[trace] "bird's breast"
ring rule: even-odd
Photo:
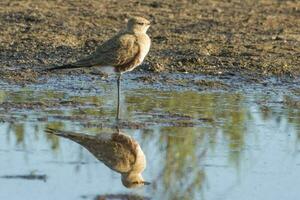
[[[146,34],[141,35],[138,39],[139,41],[140,50],[139,55],[139,63],[137,64],[141,64],[148,53],[150,49],[151,43],[151,41],[148,35]]]

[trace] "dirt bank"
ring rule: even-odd
[[[0,73],[2,77],[13,79],[17,76],[21,77],[26,76],[30,79],[38,78],[37,70],[51,65],[61,64],[75,60],[93,51],[97,45],[110,37],[123,27],[125,19],[132,15],[142,15],[152,20],[153,25],[149,31],[153,42],[149,55],[140,70],[147,71],[174,71],[207,74],[218,74],[235,72],[260,75],[277,75],[300,76],[300,1],[295,1],[264,0],[260,1],[215,1],[211,0],[193,1],[173,1],[169,0],[163,1],[112,1],[73,1],[69,0],[43,1],[25,0],[19,1],[1,0],[0,5]],[[17,69],[17,72],[10,71]]]

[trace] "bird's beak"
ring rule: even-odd
[[[145,185],[150,185],[152,183],[145,181],[142,183]]]

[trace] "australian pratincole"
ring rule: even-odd
[[[121,74],[132,70],[141,64],[148,53],[150,48],[151,42],[149,37],[146,32],[150,26],[150,22],[146,19],[141,17],[134,17],[129,20],[125,29],[121,31],[116,35],[99,46],[94,53],[89,56],[82,59],[76,62],[68,64],[61,66],[54,67],[47,70],[51,70],[67,69],[76,68],[99,67],[100,70],[107,73],[117,73],[118,77],[117,82],[118,90],[117,119],[120,119],[120,86],[121,78]]]

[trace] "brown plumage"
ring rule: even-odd
[[[93,67],[95,66],[100,68],[106,66],[115,68],[115,72],[124,72],[129,71],[141,64],[144,58],[149,50],[151,41],[146,32],[150,25],[149,21],[143,18],[139,17],[131,18],[127,24],[127,28],[119,33],[115,36],[108,40],[98,47],[94,53],[89,56],[82,59],[76,62],[68,64],[61,66],[54,67],[49,69],[50,71],[60,69],[66,69],[88,67]]]
[[[117,114],[116,119],[119,120],[120,118],[120,86],[121,74],[128,71],[132,70],[141,64],[148,53],[150,48],[151,42],[150,38],[146,33],[150,26],[150,22],[146,19],[141,17],[133,17],[128,21],[126,29],[120,32],[115,36],[108,40],[98,47],[94,53],[89,56],[82,59],[76,62],[68,64],[47,69],[49,71],[64,69],[80,68],[91,67],[97,67],[107,73],[108,71],[118,73],[118,101]]]
[[[112,134],[107,134],[99,136],[95,136],[53,129],[46,129],[47,134],[48,133],[67,138],[79,144],[85,148],[96,157],[99,161],[103,162],[106,166],[115,171],[121,174],[121,178],[123,185],[130,188],[134,187],[138,187],[147,184],[144,180],[141,174],[144,170],[146,166],[146,161],[145,156],[142,150],[136,140],[125,134],[120,132]]]

